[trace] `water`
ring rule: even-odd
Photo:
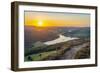
[[[47,45],[53,45],[58,43],[65,42],[70,40],[79,39],[75,37],[71,38],[73,37],[67,37],[63,35],[59,34],[59,38],[49,41],[43,43]]]

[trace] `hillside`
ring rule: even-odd
[[[24,35],[24,39],[25,43],[24,41],[25,46],[25,50],[27,48],[31,48],[33,43],[36,43],[38,41],[45,42],[53,40],[59,38],[59,34],[62,34],[67,37],[71,37],[84,38],[89,38],[90,36],[90,28],[88,27],[39,27],[25,26],[24,29],[25,34]]]
[[[54,60],[61,59],[65,59],[69,58],[67,57],[68,56],[64,57],[64,54],[68,53],[67,52],[72,50],[74,53],[74,55],[72,55],[73,56],[77,55],[76,54],[75,52],[77,52],[87,45],[88,42],[89,42],[89,40],[77,39],[73,40],[72,40],[65,42],[56,44],[48,46],[45,45],[40,47],[35,48],[37,47],[34,48],[34,47],[29,50],[31,51],[26,51],[25,55],[26,53],[25,57],[25,61],[32,61],[37,60],[35,61],[46,60]],[[73,51],[74,48],[72,48],[77,46],[79,46],[80,49],[78,50]],[[69,55],[72,56],[70,55],[71,54],[72,54],[71,52]],[[86,45],[82,45],[85,44],[86,44]],[[71,59],[70,57],[69,59]],[[63,57],[65,58],[62,58]]]

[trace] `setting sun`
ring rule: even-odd
[[[42,21],[38,21],[37,26],[41,27],[42,25],[43,27],[43,22]]]

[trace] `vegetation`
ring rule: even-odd
[[[33,60],[31,61],[37,61],[42,60],[46,58],[51,55],[55,54],[57,52],[55,51],[51,51],[49,52],[45,52],[36,54],[30,55],[26,57],[26,60],[31,60],[29,61]]]
[[[63,54],[67,51],[71,49],[71,47],[79,45],[84,43],[89,42],[89,41],[90,40],[76,39],[78,40],[74,40],[61,43],[53,45],[47,46],[48,45],[43,45],[38,47],[34,47],[34,46],[26,51],[25,49],[25,61],[36,61],[49,60],[53,60],[57,59],[62,56],[63,56]],[[86,47],[84,47],[76,53],[75,58],[76,59],[87,58],[91,55],[89,54],[90,52],[89,46],[90,48],[89,44],[90,43],[88,43]]]
[[[44,28],[46,27],[34,27],[36,28],[29,26],[25,26],[24,29],[25,30],[24,33],[25,31],[24,38],[25,36],[24,41],[24,47],[25,47],[24,51],[25,61],[35,61],[50,60],[57,60],[61,58],[59,57],[63,57],[65,53],[73,49],[74,45],[75,46],[81,45],[85,43],[90,42],[90,27],[51,27],[53,28],[49,27]],[[44,42],[48,41],[53,40],[59,37],[59,35],[57,34],[61,34],[68,37],[76,37],[81,39],[78,39],[72,40],[65,42],[64,42],[52,45],[49,46],[42,43],[43,42]],[[78,59],[89,58],[90,56],[90,47],[89,45],[91,44],[87,44],[87,48],[85,45],[85,47],[81,47],[75,54],[74,56],[76,56],[73,58]],[[41,32],[42,34],[42,35],[40,34]]]

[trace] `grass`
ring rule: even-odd
[[[48,60],[54,59],[60,56],[62,56],[62,53],[63,55],[65,51],[69,50],[69,49],[66,45],[66,48],[62,48],[62,47],[57,50],[56,50],[45,52],[35,54],[29,55],[25,57],[25,61],[35,61]]]
[[[32,47],[32,48],[29,52],[29,54],[25,55],[25,60],[23,61],[38,61],[51,60],[56,60],[54,59],[61,57],[59,56],[63,56],[63,55],[66,51],[71,50],[69,49],[73,46],[79,45],[83,43],[86,43],[87,41],[79,39],[77,40],[75,40],[66,42],[53,45],[48,46],[36,47]],[[79,58],[77,59],[82,58],[84,57],[85,59],[88,55],[89,57],[89,52],[88,54],[89,50],[88,52],[86,51],[90,49],[84,49],[89,47],[91,46],[87,46],[86,48],[85,46],[83,50],[79,50],[75,56],[75,58]],[[87,55],[83,55],[86,54],[87,53]],[[27,50],[26,52],[28,52]]]
[[[50,51],[48,52],[44,52],[40,53],[27,56],[26,59],[26,60],[30,61],[28,60],[32,61],[30,60],[35,61],[39,61],[44,59],[48,57],[49,56],[56,54],[56,51]]]

